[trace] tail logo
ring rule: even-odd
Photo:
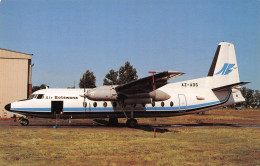
[[[232,67],[236,65],[235,64],[231,64],[225,63],[224,64],[221,70],[214,75],[221,75],[219,74],[223,75],[227,75],[233,71]]]

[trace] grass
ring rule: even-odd
[[[164,127],[170,132],[157,133],[157,137],[153,139],[153,132],[137,129],[131,129],[123,127],[116,128],[112,127],[88,127],[84,128],[80,127],[61,127],[54,130],[51,126],[39,127],[21,127],[1,128],[0,135],[0,166],[11,165],[260,165],[260,128],[219,127],[196,128],[194,127]],[[203,123],[208,120],[211,115],[192,115],[180,117],[168,118],[160,118],[158,123],[165,124],[169,123],[174,124],[172,120],[183,124],[190,123],[190,119],[194,123],[199,120]],[[232,114],[226,115],[238,120],[240,116],[241,123],[248,120],[252,116],[252,121],[254,122],[255,113],[251,115],[251,112],[238,113],[233,110],[229,110]],[[219,116],[220,118],[227,112],[220,109]],[[140,123],[146,123],[147,119],[140,119]],[[150,124],[154,123],[151,118]]]

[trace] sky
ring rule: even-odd
[[[46,84],[53,88],[63,88],[72,87],[75,79],[76,88],[82,75],[87,69],[95,73],[97,86],[102,86],[105,75],[112,69],[117,70],[128,61],[137,69],[139,79],[148,75],[148,71],[180,71],[186,74],[170,81],[174,82],[203,77],[207,75],[218,44],[223,41],[230,42],[235,45],[238,65],[241,81],[247,81],[252,82],[245,87],[260,90],[260,0],[217,0],[213,1],[203,0],[98,0],[22,0],[1,0],[0,5],[0,48],[33,54],[32,59],[33,66],[32,81],[33,86]]]

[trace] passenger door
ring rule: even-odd
[[[54,115],[59,114],[63,113],[63,101],[51,101],[51,109],[52,115],[56,116]]]

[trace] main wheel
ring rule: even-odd
[[[109,118],[108,126],[109,125],[110,126],[114,126],[118,125],[118,119],[116,118]]]
[[[138,126],[138,123],[136,119],[132,118],[130,119],[128,119],[126,123],[127,126],[131,128],[134,128]]]
[[[21,118],[23,119],[20,119],[19,123],[23,126],[28,126],[29,124],[29,120],[27,119]]]

